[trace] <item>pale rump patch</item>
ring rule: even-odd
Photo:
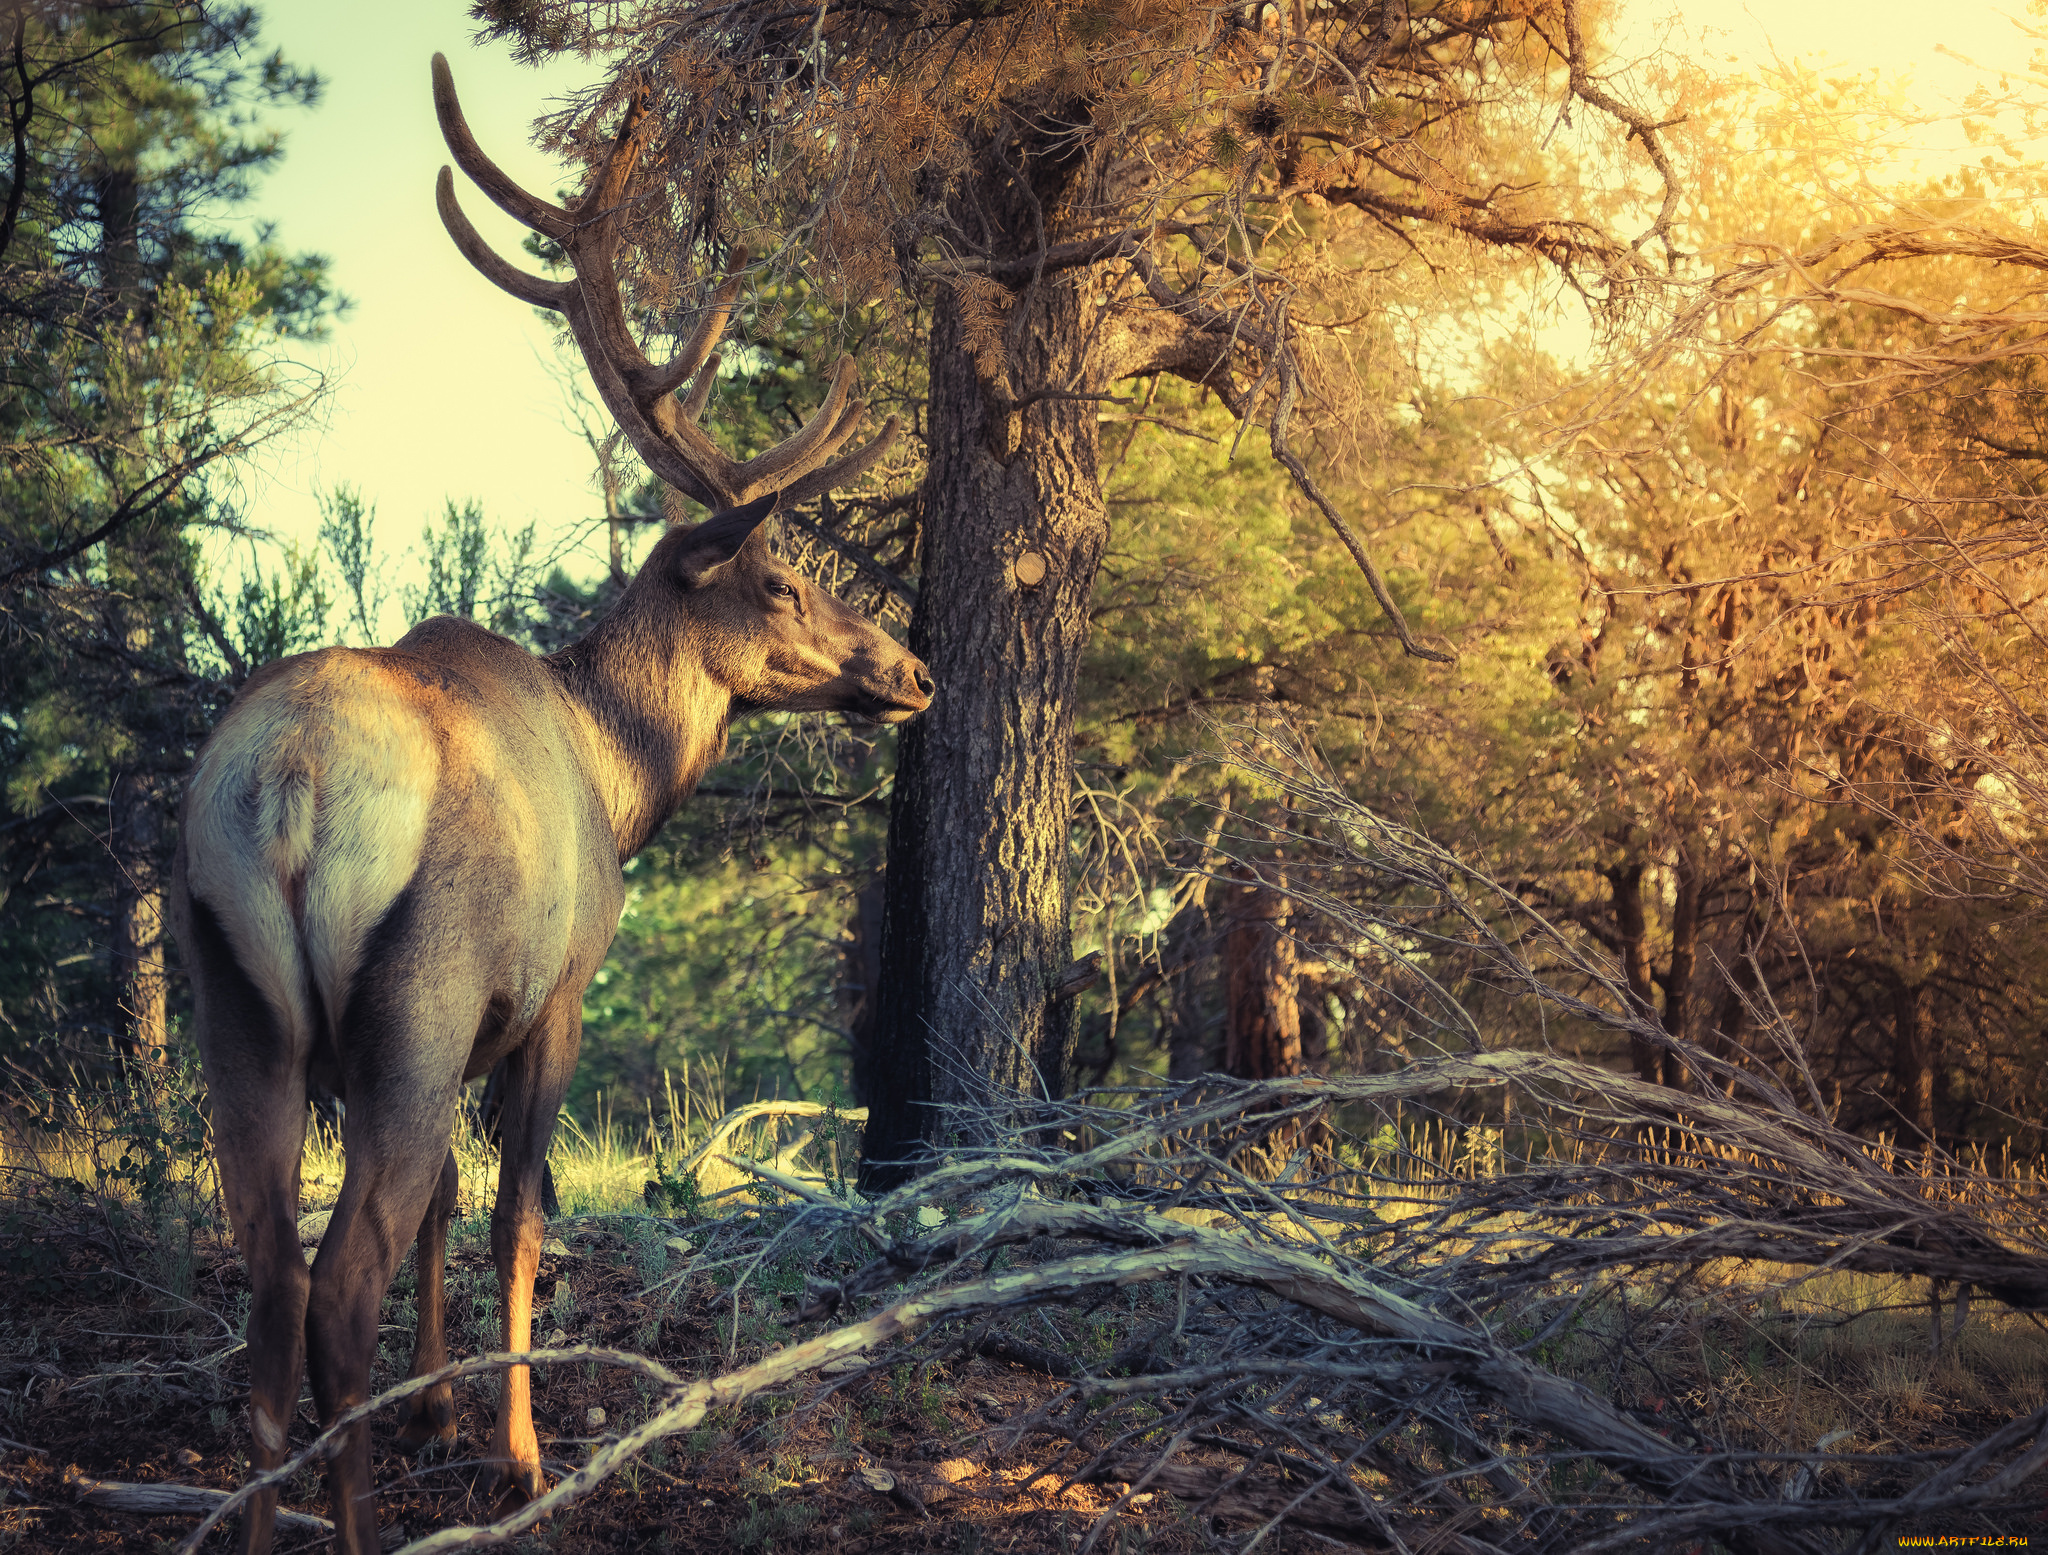
[[[252,1433],[256,1440],[265,1450],[275,1453],[283,1453],[287,1440],[284,1432],[261,1404],[251,1406]]]
[[[421,854],[441,761],[431,725],[399,679],[368,655],[337,648],[306,656],[275,680],[235,704],[205,749],[187,809],[189,889],[218,915],[240,964],[288,1024],[295,1044],[310,1042],[313,1025],[304,997],[309,982],[336,1021],[369,933],[411,877]]]

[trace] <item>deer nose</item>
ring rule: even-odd
[[[919,691],[928,698],[935,694],[936,684],[934,679],[926,669],[921,666],[913,672],[914,683]]]

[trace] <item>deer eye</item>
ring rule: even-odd
[[[798,591],[792,584],[779,580],[770,580],[766,586],[768,591],[771,595],[792,600],[796,600]]]

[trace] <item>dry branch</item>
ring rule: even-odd
[[[233,1499],[230,1493],[203,1487],[164,1483],[143,1484],[96,1479],[74,1469],[67,1471],[63,1481],[81,1503],[117,1512],[145,1516],[189,1516],[209,1514]],[[277,1526],[289,1532],[331,1537],[334,1525],[325,1518],[280,1508],[276,1514]]]

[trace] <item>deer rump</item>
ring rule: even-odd
[[[240,971],[260,990],[278,1023],[279,1057],[338,1095],[346,1092],[345,1018],[367,965],[389,976],[394,945],[372,954],[372,939],[428,936],[444,964],[439,974],[488,984],[483,1024],[444,1035],[462,1048],[461,1080],[484,1073],[525,1033],[550,993],[573,971],[571,945],[602,931],[601,956],[616,926],[619,892],[579,867],[581,859],[612,849],[611,826],[571,754],[540,662],[491,633],[438,619],[390,649],[330,649],[281,661],[254,676],[205,749],[187,799],[185,883],[196,908],[210,909]],[[421,923],[417,904],[400,901],[425,870],[442,923]],[[472,679],[449,661],[455,646],[489,678]],[[474,911],[450,913],[449,888]],[[424,635],[433,659],[407,650]]]

